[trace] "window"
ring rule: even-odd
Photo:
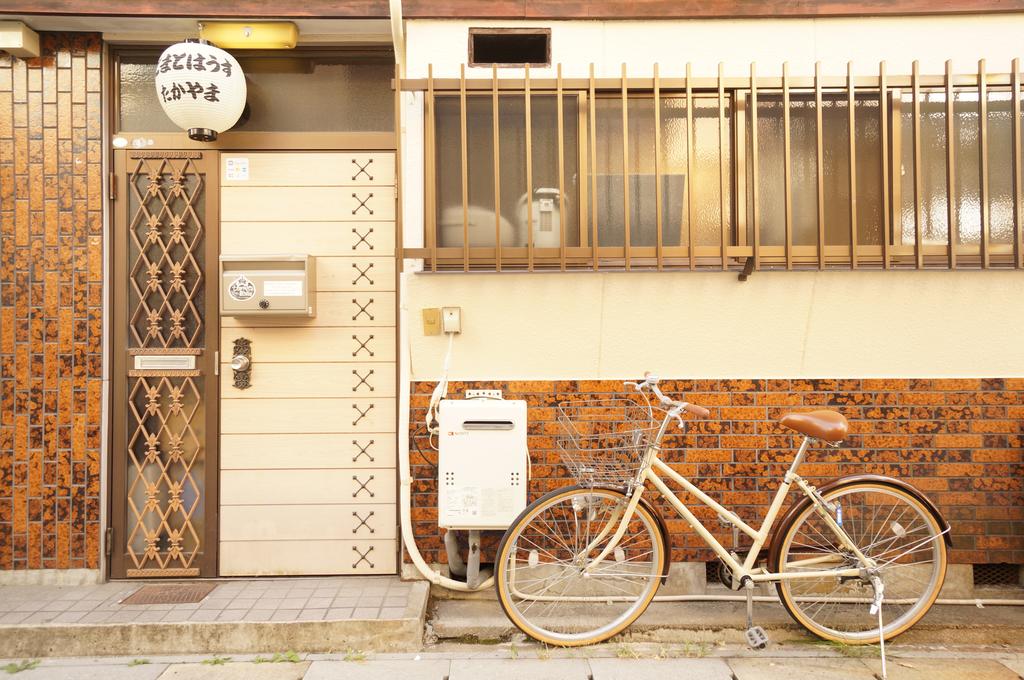
[[[492,96],[488,95],[468,96],[466,112],[467,139],[468,229],[470,246],[494,246],[499,226],[502,246],[528,246],[528,206],[534,204],[534,245],[559,247],[561,226],[560,205],[564,205],[567,245],[579,245],[580,153],[578,121],[579,109],[577,96],[563,96],[563,151],[564,155],[563,202],[559,203],[557,99],[555,95],[531,95],[532,202],[527,195],[526,107],[524,95],[501,95],[498,108],[498,202],[495,201],[494,112]],[[436,206],[439,246],[462,247],[464,227],[462,185],[460,97],[443,95],[436,100],[437,178]]]
[[[527,145],[524,81],[435,80],[412,86],[434,91],[434,127],[428,139],[427,173],[434,213],[427,218],[427,247],[407,255],[427,258],[430,268],[655,268],[742,270],[760,268],[1024,268],[1021,90],[1017,75],[953,76],[904,76],[872,77],[839,77],[727,78],[543,79],[529,80],[531,140]],[[558,143],[557,93],[563,93],[562,144]],[[564,160],[561,198],[558,189],[558,159]],[[463,248],[463,225],[468,222],[469,248]],[[502,250],[494,248],[500,230]],[[463,201],[463,171],[468,190]],[[533,176],[528,190],[527,163]]]
[[[232,129],[236,131],[286,131],[290,132],[331,131],[392,131],[394,123],[394,97],[390,82],[394,74],[393,58],[387,53],[350,54],[329,52],[310,54],[298,51],[285,55],[277,53],[237,57],[246,77],[248,111]],[[119,56],[117,68],[119,95],[119,132],[175,132],[179,129],[165,116],[155,95],[154,80],[158,52],[127,52]]]

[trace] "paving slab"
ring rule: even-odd
[[[447,660],[375,660],[365,663],[346,661],[313,661],[303,680],[380,680],[385,677],[401,680],[443,680],[449,676],[451,662]]]
[[[87,663],[83,665],[42,665],[31,670],[23,671],[8,677],[15,677],[19,680],[157,680],[169,667],[165,664],[145,664],[136,666]]]
[[[1015,673],[1021,678],[1024,678],[1024,657],[1019,657],[1015,659],[1002,659],[1001,663]]]
[[[732,680],[732,673],[727,663],[719,659],[665,659],[661,660],[592,658],[589,662],[592,680],[664,680],[671,677],[685,678],[687,680]]]
[[[309,662],[293,663],[229,663],[220,665],[202,664],[180,664],[171,666],[160,676],[158,680],[301,680],[310,666]]]
[[[736,680],[791,680],[795,677],[813,678],[815,680],[876,680],[875,674],[859,659],[814,659],[804,658],[797,661],[781,658],[766,658],[762,659],[744,658],[742,659],[731,659],[728,663]]]
[[[452,660],[449,680],[520,680],[524,678],[531,680],[588,680],[589,666],[585,659],[518,659],[512,660],[468,659],[466,660]]]
[[[887,674],[889,680],[1018,680],[1019,675],[997,661],[981,659],[931,659],[917,658],[911,659],[887,658]],[[880,677],[881,669],[881,659],[862,659],[863,663]]]

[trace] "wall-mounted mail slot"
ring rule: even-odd
[[[174,370],[196,370],[196,355],[135,355],[133,365],[134,370],[141,371]]]
[[[245,256],[221,255],[220,260],[220,309],[223,316],[264,315],[315,316],[315,258],[309,255],[249,255]]]

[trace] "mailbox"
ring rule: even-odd
[[[251,255],[241,256],[221,255],[220,260],[220,309],[223,316],[315,316],[315,257],[308,255]]]

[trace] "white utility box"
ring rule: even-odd
[[[484,399],[446,400],[440,402],[438,413],[439,437],[438,456],[439,524],[445,529],[483,530],[507,528],[525,507],[527,499],[529,459],[527,444],[527,406],[525,401]]]

